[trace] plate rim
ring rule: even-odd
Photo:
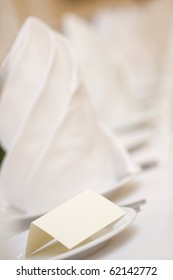
[[[140,171],[136,168],[137,169],[133,171],[135,172],[130,172],[128,173],[118,180],[117,181],[113,180],[111,181],[110,185],[108,184],[103,185],[101,190],[99,191],[97,190],[98,193],[107,198],[110,198],[113,193],[117,191],[122,187],[129,183],[134,181],[139,172]],[[38,218],[50,211],[53,209],[49,209],[51,210],[45,212],[45,213],[42,212],[38,212],[34,214],[24,213],[17,212],[15,213],[10,214],[9,221],[15,222],[13,221],[17,220],[28,219],[32,219],[33,217],[33,221]]]

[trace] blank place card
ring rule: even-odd
[[[37,251],[54,239],[58,241],[63,245],[70,250],[97,232],[110,224],[121,217],[127,213],[122,209],[101,195],[90,189],[89,189],[76,196],[70,200],[51,211],[41,217],[33,222],[31,224],[28,237],[26,249],[26,256],[30,255]]]

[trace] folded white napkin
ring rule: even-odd
[[[34,20],[28,19],[23,25],[16,39],[2,65],[1,69],[5,73],[4,77],[5,81],[0,104],[0,123],[1,143],[5,150],[9,150],[13,142],[20,133],[24,126],[29,114],[40,95],[43,89],[53,63],[55,47],[55,39],[48,28],[45,25],[44,30],[41,24],[35,24]]]
[[[0,136],[3,146],[8,150],[2,165],[0,176],[0,187],[1,195],[12,205],[30,214],[43,213],[57,206],[81,191],[89,187],[101,193],[108,192],[112,188],[116,187],[118,181],[136,170],[127,153],[121,146],[111,131],[99,122],[85,92],[84,86],[78,70],[78,64],[70,44],[66,39],[38,19],[32,17],[27,19],[20,31],[18,36],[4,64],[8,64],[7,75],[1,101],[0,112],[1,119],[0,126]]]
[[[83,80],[92,103],[100,119],[112,128],[118,127],[122,124],[127,123],[131,117],[135,117],[139,112],[139,104],[133,93],[128,76],[129,71],[127,63],[123,56],[117,56],[116,61],[113,57],[104,41],[94,29],[93,25],[75,14],[66,14],[62,19],[62,28],[63,32],[72,42],[79,60],[81,71],[83,75]]]

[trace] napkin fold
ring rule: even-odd
[[[105,193],[115,186],[119,180],[130,174],[134,174],[136,169],[129,156],[111,131],[104,124],[99,121],[87,95],[83,80],[79,73],[78,64],[72,46],[66,38],[38,19],[32,17],[27,19],[22,28],[3,65],[8,65],[7,76],[2,94],[0,110],[1,121],[0,128],[0,139],[6,149],[7,153],[2,165],[0,175],[0,190],[2,197],[12,205],[26,213],[33,214],[44,213],[64,202],[87,188],[91,188],[101,193]]]
[[[1,97],[0,108],[0,134],[1,144],[5,150],[9,150],[22,130],[29,115],[36,102],[43,90],[53,63],[55,48],[55,38],[46,25],[37,23],[35,25],[35,20],[31,18],[25,21],[17,36],[17,37],[3,63],[2,62],[1,71],[5,73],[4,78],[3,93]]]

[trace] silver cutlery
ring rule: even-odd
[[[131,203],[125,204],[119,207],[125,207],[132,208],[137,212],[139,212],[141,210],[141,206],[145,204],[146,202],[146,200],[144,199],[140,199],[142,200],[138,200],[136,201]]]

